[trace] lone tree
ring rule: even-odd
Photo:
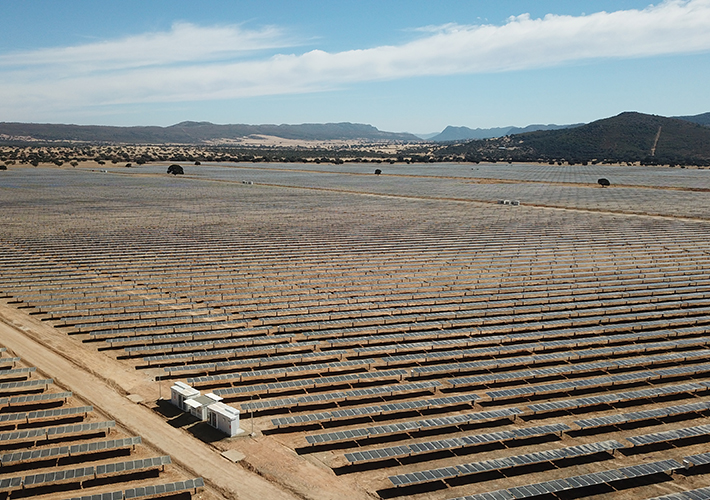
[[[606,187],[610,186],[610,182],[608,179],[604,178],[600,178],[597,182],[602,187]]]
[[[374,175],[380,175],[382,173],[381,169],[376,169],[374,173],[376,174]]]
[[[179,175],[185,174],[184,173],[183,168],[179,165],[175,164],[171,164],[173,165],[170,165],[167,171],[168,174]]]

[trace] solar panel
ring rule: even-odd
[[[83,406],[79,407],[63,408],[48,410],[39,410],[26,413],[27,419],[30,420],[36,420],[55,417],[61,417],[84,414],[92,412],[94,408],[91,406]]]
[[[29,395],[15,396],[8,398],[4,398],[4,401],[0,400],[4,405],[12,407],[13,406],[19,406],[25,404],[32,404],[40,402],[52,401],[66,399],[72,396],[72,392],[60,392],[58,393],[36,394]]]
[[[12,382],[0,383],[0,391],[7,391],[15,389],[22,389],[32,387],[43,386],[47,386],[53,384],[53,379],[35,379],[31,380]]]
[[[22,368],[18,368],[6,370],[0,370],[0,377],[6,378],[9,377],[15,377],[19,375],[28,374],[32,373],[36,371],[36,367],[24,367]]]
[[[502,499],[509,500],[536,496],[574,489],[578,489],[627,479],[635,477],[646,476],[678,469],[682,466],[674,460],[662,461],[610,470],[557,479],[544,482],[526,485],[463,497],[453,500],[479,500]]]
[[[565,448],[532,453],[523,455],[506,457],[502,459],[495,459],[423,471],[416,473],[401,474],[388,477],[394,486],[408,486],[414,484],[426,483],[431,481],[469,475],[484,472],[504,469],[566,458],[592,454],[624,447],[621,443],[614,441],[605,441],[581,446],[576,446]]]
[[[396,423],[397,424],[374,426],[356,429],[358,438],[417,431],[432,428],[454,426],[490,419],[498,419],[513,416],[523,412],[517,408],[507,408],[493,411],[456,415],[458,416],[444,417]],[[327,433],[323,434],[311,435],[306,436],[307,441],[310,445],[331,442],[343,441],[338,433]]]
[[[684,457],[684,460],[693,466],[697,466],[710,464],[710,452],[701,454]]]
[[[703,435],[710,434],[710,425],[702,425],[700,426],[692,427],[643,435],[627,437],[626,439],[634,446],[642,446],[654,443],[671,441],[681,439]]]
[[[701,488],[694,490],[686,491],[682,493],[686,496],[683,500],[710,500],[710,487],[704,487],[706,488]]]
[[[329,401],[340,400],[356,400],[361,397],[365,397],[385,395],[423,390],[429,390],[442,384],[438,381],[429,381],[425,382],[408,383],[386,386],[381,386],[363,389],[356,389],[325,393],[319,393],[289,398],[267,400],[241,403],[241,407],[242,411],[259,410],[274,408],[298,406]],[[478,398],[475,395],[471,395],[472,398]]]
[[[0,464],[3,466],[16,463],[29,462],[37,460],[44,460],[50,458],[65,456],[69,456],[69,447],[65,446],[61,446],[61,447],[47,448],[25,451],[9,453],[0,456]]]
[[[97,465],[95,473],[97,477],[115,474],[129,473],[135,471],[156,468],[172,463],[169,456],[160,456],[162,457],[157,457],[105,464]]]
[[[90,466],[73,469],[49,472],[25,476],[22,480],[23,487],[40,485],[48,483],[55,483],[67,481],[82,481],[88,477],[94,478],[95,468]]]
[[[650,475],[658,473],[676,470],[682,468],[681,464],[674,460],[670,459],[646,464],[640,464],[618,469],[618,471],[628,478],[631,478]]]
[[[142,441],[140,436],[96,442],[82,443],[70,446],[69,451],[69,456],[75,456],[88,453],[92,453],[114,449],[120,449],[134,446],[141,443]]]

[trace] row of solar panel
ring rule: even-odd
[[[85,414],[93,411],[93,406],[81,406],[83,407],[62,408],[46,410],[40,410],[28,412],[16,413],[4,413],[0,414],[0,423],[6,423],[20,421],[26,422],[48,418],[63,417]]]
[[[391,476],[388,478],[395,487],[403,487],[480,473],[490,471],[497,471],[540,463],[549,462],[612,451],[624,447],[621,443],[612,440],[543,451],[514,456],[457,465],[453,466]]]
[[[88,293],[90,290],[73,294],[64,294],[53,296],[53,293],[38,294],[34,294],[17,290],[16,294],[28,301],[35,301],[41,304],[50,304],[58,300],[75,297],[79,297],[88,301],[93,299],[95,300],[117,298],[122,299],[121,302],[127,301],[123,296],[118,298],[115,291],[105,290],[92,294]],[[219,300],[223,307],[227,307],[239,300],[244,300],[243,294],[235,293],[233,289],[229,291],[232,292],[221,295],[211,295],[199,294],[200,299]],[[256,295],[281,297],[290,295],[288,290],[274,288],[270,291],[262,290],[258,290],[255,286]],[[437,287],[432,284],[430,287],[432,292],[424,293],[419,289],[420,295],[425,297],[435,295],[437,291]],[[649,284],[663,284],[663,278],[654,278],[642,280]],[[626,281],[631,285],[640,281],[639,279],[628,279],[627,277]],[[680,271],[680,277],[683,277],[683,271]],[[199,293],[199,289],[194,289],[195,292]],[[376,288],[373,292],[377,292]]]
[[[113,332],[127,330],[137,330],[143,328],[154,328],[158,330],[163,329],[174,331],[178,331],[181,329],[191,330],[201,326],[207,327],[211,325],[228,325],[233,326],[241,321],[230,320],[228,315],[210,316],[194,316],[186,313],[185,315],[177,317],[147,319],[107,322],[100,321],[96,323],[83,323],[73,325],[74,330],[80,333],[87,333],[97,331],[108,331]]]
[[[469,447],[487,443],[504,442],[559,433],[570,430],[570,427],[565,424],[554,424],[517,429],[486,434],[464,436],[460,438],[452,438],[377,449],[344,454],[346,459],[351,464],[375,461],[388,458],[411,456],[443,450],[451,450]]]
[[[128,448],[132,447],[142,442],[140,436],[104,441],[97,441],[67,446],[37,449],[7,453],[0,457],[0,465],[5,466],[18,463],[39,461],[68,456],[77,456],[85,454],[97,453],[109,450]]]
[[[673,493],[648,499],[649,500],[710,500],[710,487],[705,487],[681,492]]]
[[[226,329],[192,332],[173,333],[158,335],[151,335],[128,337],[119,337],[106,339],[103,341],[111,347],[120,347],[125,344],[135,344],[142,343],[146,345],[150,345],[156,343],[170,343],[170,341],[177,339],[182,339],[183,343],[197,343],[202,342],[201,338],[209,338],[213,337],[218,339],[227,338],[236,338],[240,340],[244,346],[255,345],[266,343],[292,342],[296,335],[292,334],[278,334],[266,335],[261,329],[235,328],[228,328]]]
[[[641,464],[615,469],[557,479],[549,481],[510,488],[506,489],[460,497],[453,500],[514,500],[539,496],[580,489],[598,485],[605,484],[674,471],[683,468],[681,464],[674,460],[664,460],[655,462]]]
[[[586,356],[584,355],[597,356],[621,353],[624,349],[613,349],[606,348],[595,350],[591,349],[579,352],[572,351],[565,353],[532,356],[530,357],[510,358],[496,362],[495,360],[489,360],[451,365],[440,365],[432,367],[416,368],[411,373],[442,371],[453,372],[457,369],[478,367],[482,368],[486,365],[495,366],[499,364],[510,363],[543,362],[556,356],[573,358],[575,355]],[[657,343],[647,344],[627,350],[648,350],[652,348],[669,349],[684,345],[701,344],[706,341],[691,339],[685,339],[680,342]],[[239,364],[247,364],[247,360],[236,360],[234,361],[195,366],[196,369],[214,369],[218,366],[225,366]],[[703,356],[705,351],[697,351],[688,354],[676,353],[669,355],[675,359],[680,359],[691,356]],[[190,365],[165,369],[169,371],[178,371],[190,369]],[[458,356],[466,353],[453,351],[451,355]],[[665,358],[659,358],[657,362],[662,362]],[[291,355],[295,358],[301,357],[299,355]],[[323,353],[312,353],[317,354],[323,355]],[[481,350],[478,354],[485,352]]]
[[[657,443],[673,441],[706,435],[710,434],[710,425],[699,425],[701,426],[689,427],[637,436],[627,437],[626,439],[634,446],[644,446]]]
[[[22,368],[18,368],[6,370],[0,370],[0,378],[13,378],[24,375],[27,376],[36,371],[36,367],[24,367]]]
[[[402,323],[394,324],[394,330],[405,331],[427,330],[460,326],[478,326],[475,331],[479,335],[484,335],[488,332],[496,333],[498,325],[490,325],[492,318],[484,318],[474,321],[470,319],[456,319],[436,320],[431,322],[423,321],[421,317],[409,318],[401,317]],[[691,317],[706,315],[710,308],[703,307],[689,309],[669,309],[661,313],[653,311],[612,315],[605,315],[605,309],[599,309],[596,324],[639,322],[657,319],[659,314],[666,319]],[[178,328],[169,325],[122,327],[121,329],[103,330],[106,336],[135,336],[142,332],[157,331],[171,333],[178,331],[198,331],[201,324],[206,330],[211,330],[221,325],[228,327],[234,324],[234,320],[202,323],[195,322],[186,323]],[[302,331],[342,328],[349,328],[355,326],[353,320],[337,322],[318,322],[306,323],[290,326],[273,326],[267,328],[269,332]],[[546,319],[540,318],[534,323],[539,324],[538,328],[551,329],[559,326],[557,319],[548,319],[552,317],[547,313]],[[531,323],[510,324],[510,317],[500,317],[498,322],[503,325],[513,326],[516,330],[530,330]],[[588,325],[591,320],[587,317],[563,319],[570,326],[581,326]],[[362,324],[364,328],[373,330],[373,333],[382,332],[393,329],[386,325],[373,329],[368,324]],[[99,331],[92,331],[89,327],[81,326],[80,331],[99,334]],[[405,322],[409,319],[418,320],[418,322]],[[489,326],[481,326],[484,320]]]
[[[115,474],[126,474],[136,471],[159,468],[172,463],[169,456],[156,457],[84,467],[47,472],[18,477],[0,478],[0,491],[11,491],[51,484],[56,484],[64,482],[83,482],[89,479],[94,479]]]
[[[245,275],[250,277],[254,273],[263,276],[262,268],[254,264],[266,255],[276,256],[272,248],[260,250],[250,248],[248,255],[238,255],[239,260],[235,260],[235,247],[215,238],[208,247],[215,252],[206,257],[200,245],[193,248],[182,247],[183,254],[167,252],[160,255],[193,255],[203,257],[205,262],[223,263],[228,262],[233,266],[236,278],[243,280]],[[208,270],[213,267],[208,265],[198,271],[194,269],[186,270],[174,265],[169,265],[172,259],[152,257],[142,261],[136,261],[134,252],[125,252],[115,249],[113,256],[121,259],[127,275],[143,276],[147,274],[158,277],[166,275],[173,276],[193,275],[200,276],[211,276]],[[566,241],[557,241],[555,250],[538,243],[533,247],[527,248],[516,246],[516,253],[502,251],[491,258],[490,265],[495,268],[508,262],[511,257],[519,259],[527,256],[538,260],[540,256],[555,257],[555,261],[565,268],[574,262],[575,268],[580,265],[580,258],[572,260],[568,252],[573,246]],[[362,265],[375,263],[382,264],[384,270],[417,270],[420,262],[432,262],[424,259],[420,252],[426,240],[414,240],[408,239],[409,249],[397,248],[408,256],[407,265],[393,265],[390,261],[356,256],[347,262],[354,265],[347,268],[336,268],[342,273],[354,273],[360,268],[354,264]],[[3,258],[3,263],[8,267],[16,266],[19,271],[31,270],[37,282],[51,283],[55,281],[66,282],[77,281],[82,275],[74,271],[61,269],[55,277],[47,263],[33,264],[22,259],[11,260]],[[646,243],[633,245],[626,240],[624,247],[629,249],[629,259],[621,259],[616,254],[613,264],[635,270],[634,264],[648,260],[664,260],[664,256]],[[278,264],[278,258],[270,269],[270,276],[304,276],[289,260],[288,265]],[[319,276],[314,270],[335,270],[333,265],[302,255],[299,260],[314,276]],[[76,262],[91,263],[98,269],[106,269],[106,264],[98,253],[94,258],[76,257]],[[441,254],[453,259],[460,258],[462,254],[446,242],[442,242]],[[525,241],[528,237],[521,231],[518,237],[508,234],[503,235],[510,241]],[[470,256],[485,247],[470,240]],[[582,258],[595,268],[600,264],[600,260],[587,255]],[[629,236],[609,233],[610,241],[614,242]],[[40,248],[47,243],[40,239],[30,240]],[[94,248],[98,249],[98,245],[84,243],[81,248]],[[688,262],[692,268],[693,258],[680,258],[680,262]],[[60,238],[64,243],[74,246],[75,242]],[[231,275],[222,273],[217,276],[228,277]],[[111,241],[124,243],[123,239]],[[17,279],[20,284],[28,281]],[[439,234],[445,234],[440,228]],[[601,264],[607,259],[602,258]],[[377,245],[383,245],[378,241]],[[22,267],[26,263],[28,267]]]
[[[379,460],[383,458],[390,458],[407,456],[447,449],[456,449],[477,444],[518,439],[535,435],[563,432],[570,430],[566,424],[552,424],[552,425],[518,429],[474,436],[465,436],[461,438],[451,438],[443,440],[418,443],[414,444],[345,454],[346,460],[350,463],[360,463]],[[689,427],[668,431],[628,437],[624,438],[634,446],[644,446],[657,443],[678,441],[678,440],[710,435],[710,425],[700,425],[702,426]],[[353,439],[358,439],[357,433],[350,431],[343,431],[352,433]]]
[[[347,375],[343,375],[279,382],[265,384],[244,386],[221,389],[217,389],[212,392],[223,397],[259,392],[257,393],[268,393],[277,391],[290,390],[298,388],[314,388],[318,386],[360,382],[365,380],[392,379],[392,378],[401,379],[408,374],[407,370],[399,369],[401,370],[388,370],[369,372],[355,373]]]
[[[522,413],[520,409],[513,407],[480,412],[428,419],[403,422],[386,425],[374,426],[314,435],[306,435],[306,441],[311,445],[318,445],[330,443],[363,439],[391,434],[397,434],[413,432],[436,428],[458,426],[490,420],[508,419]]]
[[[250,378],[270,377],[271,378],[305,372],[314,371],[321,373],[328,373],[332,371],[337,371],[338,368],[365,367],[369,367],[377,360],[367,358],[354,360],[296,366],[288,367],[257,370],[246,372],[239,372],[217,375],[188,378],[187,383],[195,385],[224,381],[231,381],[240,382]]]
[[[330,337],[326,340],[333,345],[337,345],[345,343],[366,342],[367,344],[368,338],[380,337],[385,338],[387,334],[376,334],[353,336],[354,333],[356,335],[363,330],[359,328],[344,328],[340,329],[331,329],[324,331],[302,332],[307,337]],[[606,328],[610,328],[610,325],[590,325],[588,321],[583,324],[561,329],[561,334],[565,336],[566,331],[578,335],[592,335],[601,333]],[[547,322],[537,322],[540,326],[534,330],[543,332],[555,328],[560,329],[559,325],[555,326],[555,321]],[[411,335],[415,335],[418,332],[401,332],[393,335],[405,338]],[[525,328],[513,334],[517,336],[529,332],[530,328]],[[477,337],[484,335],[482,330],[475,328],[475,333]],[[638,325],[650,324],[653,320],[649,321],[637,321]],[[495,334],[495,336],[506,337],[509,333],[503,334]],[[493,300],[498,300],[496,295],[489,297]],[[453,325],[448,325],[447,330],[453,329]],[[604,293],[603,289],[598,293]]]
[[[562,306],[548,299],[527,299],[514,304],[509,304],[505,297],[496,297],[496,300],[484,301],[482,295],[466,297],[462,300],[458,298],[449,302],[438,299],[423,299],[407,301],[351,305],[335,305],[329,308],[319,307],[320,311],[314,311],[295,302],[287,311],[282,305],[261,308],[257,311],[251,306],[231,307],[223,302],[222,306],[227,312],[250,318],[260,318],[263,324],[271,324],[287,321],[293,316],[298,316],[299,321],[312,318],[319,321],[356,318],[363,317],[363,309],[367,311],[367,316],[394,316],[413,313],[430,314],[473,311],[488,316],[522,315],[541,313],[542,305],[557,304],[557,309],[572,310],[583,310],[597,307],[614,308],[626,307],[632,311],[655,310],[658,304],[673,303],[677,304],[681,301],[696,301],[695,305],[703,304],[710,296],[703,292],[689,293],[685,290],[680,290],[677,295],[657,295],[654,300],[649,300],[651,293],[647,291],[642,292],[642,296],[636,300],[627,298],[609,298],[601,299],[598,294],[574,295],[573,302],[567,302]],[[457,317],[465,314],[458,313]]]
[[[142,486],[108,494],[92,495],[73,498],[68,500],[128,500],[140,498],[145,498],[174,495],[181,492],[194,490],[195,493],[200,488],[204,487],[204,481],[201,477],[187,480],[155,485]]]
[[[677,326],[687,326],[696,323],[691,319],[680,317],[682,318],[664,320],[662,324],[658,320],[644,321],[635,318],[636,329],[646,326],[650,328],[655,326],[668,327],[674,324]],[[560,320],[554,320],[548,322],[536,323],[536,329],[558,329],[562,326],[572,326],[575,322],[569,323],[569,325],[558,324]],[[159,330],[164,335],[174,335],[173,331],[167,332],[164,327],[146,327],[141,329],[134,329],[133,336],[138,336],[140,331],[148,332],[152,330]],[[474,328],[476,335],[496,334],[499,329],[496,325],[491,327],[481,328]],[[520,333],[530,332],[529,324],[512,324],[507,330],[517,331]],[[379,327],[375,329],[371,329],[371,334],[375,334],[379,335],[386,334],[388,330],[399,331],[403,329],[396,327]],[[604,326],[604,331],[622,331],[627,329],[624,324],[620,324],[615,327],[608,325]],[[320,332],[327,336],[331,336],[339,331],[344,329],[335,329],[329,328],[324,332]],[[451,328],[454,323],[446,324],[436,323],[435,328]],[[319,336],[319,331],[313,332],[304,331],[303,334],[310,337]],[[207,329],[218,332],[217,323],[211,323]],[[186,335],[198,334],[203,332],[195,331],[195,328],[190,328]],[[262,329],[254,330],[254,334],[263,334],[269,330]],[[93,332],[92,337],[99,338],[105,335],[100,332]],[[588,325],[589,322],[580,320],[579,326]],[[321,330],[324,326],[319,324],[315,330]],[[106,336],[112,336],[116,332],[109,332]],[[244,335],[249,334],[249,330],[245,330]],[[153,335],[152,337],[158,338],[162,335]],[[492,329],[489,333],[485,328]]]
[[[551,367],[539,368],[526,370],[510,371],[449,379],[446,380],[454,387],[489,385],[506,381],[527,380],[539,378],[546,378],[557,375],[585,374],[601,371],[614,370],[652,366],[660,364],[666,364],[673,361],[682,362],[703,358],[710,356],[710,350],[698,350],[694,351],[679,352],[653,356],[644,356],[591,362],[575,364],[564,364]],[[668,373],[664,371],[663,373],[668,377]]]
[[[145,308],[135,311],[107,313],[98,309],[89,309],[75,310],[59,314],[55,312],[48,314],[58,325],[65,326],[71,326],[89,324],[97,322],[103,322],[107,324],[114,323],[122,323],[131,324],[132,321],[159,320],[182,318],[189,316],[199,319],[224,317],[224,314],[215,314],[214,310],[202,308],[197,304],[189,308],[160,308],[156,306],[152,308]]]
[[[705,364],[693,365],[661,369],[640,371],[592,378],[571,380],[559,383],[532,385],[510,389],[485,392],[491,400],[497,400],[542,394],[546,394],[558,392],[569,392],[585,388],[600,387],[646,381],[656,379],[673,378],[710,372],[710,363]]]
[[[442,373],[448,374],[474,370],[495,369],[511,366],[529,365],[557,361],[567,361],[579,359],[616,356],[636,352],[646,352],[656,350],[671,350],[687,346],[706,345],[710,342],[707,338],[690,338],[686,339],[634,344],[623,346],[576,350],[558,351],[553,353],[465,362],[412,368],[412,376],[418,376]],[[559,341],[512,345],[507,345],[497,349],[493,348],[479,348],[467,350],[451,351],[452,355],[461,357],[470,356],[499,355],[513,351],[541,351],[563,347],[575,347],[580,345],[579,340],[572,340],[562,345]],[[590,343],[605,344],[610,342],[627,340],[623,337],[639,337],[634,334],[625,335],[597,337],[590,339]],[[684,353],[676,352],[668,360],[682,359]],[[699,356],[705,351],[696,351],[694,355]],[[426,361],[434,361],[433,357],[427,356]]]
[[[19,357],[8,357],[6,358],[0,358],[0,366],[2,370],[6,370],[8,365],[12,366],[13,365],[21,360],[21,358]]]
[[[150,363],[164,361],[182,359],[195,357],[187,361],[194,361],[199,358],[213,356],[223,357],[226,355],[256,351],[269,351],[265,345],[262,349],[251,347],[238,348],[240,350],[226,350],[210,351],[191,353],[179,353],[160,356],[148,356],[143,359]],[[615,335],[605,336],[601,338],[597,337],[587,339],[588,343],[620,342],[626,340],[636,339],[636,336],[643,336],[638,333],[627,334],[621,335]],[[518,346],[511,346],[506,348],[501,348],[500,353],[517,351],[526,351],[528,347]],[[648,336],[662,337],[669,336],[666,332],[647,332]],[[467,354],[475,355],[478,354],[494,354],[493,352],[481,351],[477,352],[474,350],[470,352],[459,353],[462,355]],[[579,346],[580,340],[569,342],[569,347],[573,348]],[[545,344],[539,345],[530,344],[530,348],[542,348]],[[446,355],[440,354],[429,354],[430,357],[443,357]],[[294,344],[303,346],[314,345],[302,342]],[[692,328],[686,333],[693,334],[698,328]],[[456,351],[453,351],[454,357],[460,357]],[[678,336],[678,332],[668,332],[673,333]],[[549,347],[561,347],[552,345]],[[664,348],[660,344],[659,349]],[[594,355],[594,353],[589,353],[589,355]],[[403,362],[407,358],[402,358]],[[419,369],[418,371],[427,371]]]
[[[174,333],[183,331],[188,332],[228,328],[233,327],[235,323],[235,320],[219,320],[215,321],[206,321],[200,322],[196,321],[184,322],[180,322],[173,324],[146,326],[136,326],[130,327],[122,324],[120,328],[115,328],[103,330],[97,329],[97,326],[89,326],[83,325],[74,329],[77,333],[90,334],[95,338],[99,339],[114,336],[125,336],[145,334],[151,332],[157,332]],[[242,323],[238,320],[236,323]]]
[[[291,363],[303,363],[309,360],[316,360],[324,358],[329,359],[341,359],[348,351],[342,349],[338,350],[318,351],[294,354],[275,356],[239,359],[212,363],[205,363],[165,367],[162,369],[170,374],[188,372],[211,372],[228,370],[231,368],[245,366],[262,367],[276,364]]]
[[[82,424],[67,425],[44,428],[29,429],[0,434],[0,442],[33,440],[36,441],[40,438],[50,439],[55,436],[63,435],[92,433],[103,430],[108,430],[116,426],[114,421],[104,421]]]
[[[534,414],[579,408],[652,398],[662,396],[686,393],[696,393],[702,391],[706,391],[710,386],[710,382],[699,381],[692,383],[672,385],[660,387],[654,387],[638,390],[613,393],[606,393],[592,396],[530,404],[526,407]]]
[[[51,283],[56,280],[61,280],[61,278],[54,278],[54,279],[46,277],[39,276],[35,276],[33,282],[42,283],[42,282],[47,283]],[[602,270],[595,268],[594,275],[598,278],[602,278],[607,275]],[[664,275],[669,273],[661,273],[658,272],[654,273],[649,273],[650,280],[655,280],[651,275]],[[274,291],[283,289],[285,287],[272,287]],[[56,285],[56,289],[60,289],[60,286],[67,282],[63,282],[60,284]],[[25,284],[29,282],[26,278],[20,281]],[[579,270],[577,273],[573,276],[579,276]],[[26,288],[27,285],[23,286],[20,286],[20,288]],[[287,276],[284,274],[277,274],[280,276]],[[262,289],[266,290],[266,287],[261,286]],[[618,269],[618,266],[613,269]],[[660,278],[655,278],[656,281]],[[11,287],[10,283],[7,285]],[[683,271],[677,271],[681,273]],[[43,285],[46,287],[48,285]],[[36,285],[39,286],[41,285]],[[253,287],[256,288],[258,287]],[[254,289],[249,289],[252,290]]]
[[[22,406],[28,404],[36,404],[36,403],[62,400],[66,400],[72,396],[72,392],[60,392],[56,393],[52,393],[34,394],[0,398],[0,407],[7,407]]]
[[[598,417],[574,421],[575,424],[584,429],[616,425],[630,422],[664,418],[665,417],[705,411],[710,409],[710,402],[697,402],[692,404],[670,406],[657,408],[641,411]]]
[[[291,416],[272,419],[272,423],[276,428],[281,428],[319,422],[324,422],[368,416],[372,417],[392,413],[417,411],[437,407],[442,407],[466,404],[472,404],[479,397],[471,394],[417,400],[413,401],[399,402],[364,407],[346,408],[324,412]]]
[[[192,365],[177,366],[163,368],[169,372],[210,370],[248,364],[260,366],[293,360],[303,361],[307,358],[334,355],[341,355],[349,351],[339,350],[337,351],[314,352],[295,355],[275,356],[267,358],[258,358]],[[461,335],[467,335],[463,342],[470,343],[491,343],[510,342],[529,337],[553,337],[570,335],[576,337],[588,334],[593,336],[597,329],[589,328],[578,329],[573,328],[543,332],[526,332],[515,334],[469,338],[470,330],[462,329],[458,331]],[[691,335],[704,332],[706,328],[700,327],[691,327],[672,331],[655,331],[631,333],[600,337],[596,335],[587,339],[579,339],[570,345],[577,347],[580,343],[615,342],[638,340],[645,337],[651,338],[675,336],[686,334]],[[387,363],[400,361],[405,362],[421,359],[425,361],[439,359],[446,356],[450,353],[452,357],[459,357],[460,351],[446,351],[415,355],[389,356],[382,359]],[[394,339],[401,339],[403,335],[415,337],[423,337],[442,334],[442,330],[432,333],[422,332],[377,336],[383,340]],[[414,372],[437,371],[436,366],[430,369],[424,368],[417,368]],[[145,338],[153,341],[157,340],[162,336],[150,336]],[[596,354],[589,351],[588,355],[606,354],[599,350]],[[358,337],[358,339],[367,341],[370,337]],[[168,334],[173,337],[178,334]],[[212,334],[215,332],[204,332]]]
[[[592,336],[585,338],[579,338],[584,330],[572,328],[565,328],[551,333],[576,333],[567,342],[567,347],[578,348],[580,343],[597,344],[613,343],[628,340],[636,340],[640,338],[639,333],[628,333],[612,335],[599,335],[598,331],[594,333],[592,328],[586,328]],[[396,344],[396,350],[418,349],[426,349],[453,343],[469,345],[488,342],[492,340],[510,338],[512,335],[494,335],[489,339],[484,336],[467,336],[473,333],[470,329],[461,329],[460,332],[466,336],[460,339],[452,340],[431,340],[425,343]],[[339,345],[356,342],[370,342],[381,339],[385,339],[389,336],[369,335],[371,336],[335,339],[327,342],[331,345]],[[388,348],[388,346],[376,346],[355,348],[354,351],[360,353],[367,353]],[[532,335],[539,337],[548,333],[544,330],[538,328]],[[501,349],[500,353],[517,350],[516,345]],[[520,339],[530,336],[531,332],[526,332],[526,335],[513,335]],[[647,332],[648,337],[659,336],[659,332]],[[565,343],[549,346],[557,348],[565,346]],[[538,348],[544,349],[546,343],[540,342]],[[403,335],[392,335],[391,337],[400,337]],[[476,351],[471,351],[471,354],[476,354]],[[665,336],[665,332],[660,333]],[[390,352],[395,350],[390,348]]]
[[[464,318],[462,314],[454,315],[450,318],[430,318],[424,315],[397,316],[398,322],[388,321],[385,316],[378,325],[389,325],[399,331],[431,330],[450,327],[460,327],[464,326],[475,327],[477,334],[495,333],[502,327],[509,331],[513,328],[530,330],[532,326],[547,328],[553,327],[563,321],[570,326],[577,324],[588,324],[593,321],[598,324],[623,323],[653,319],[660,317],[669,319],[674,318],[685,319],[706,316],[710,313],[710,307],[701,307],[680,309],[685,304],[681,303],[677,308],[671,308],[669,303],[667,309],[642,312],[622,312],[601,308],[586,311],[597,316],[583,316],[569,312],[541,314],[534,318],[530,315],[516,316],[487,316]],[[286,326],[271,327],[276,331],[307,331],[343,327],[359,327],[358,323],[367,328],[372,328],[372,321],[343,320],[339,321],[294,323]],[[526,321],[515,321],[517,319]]]
[[[12,382],[0,383],[0,391],[5,392],[10,391],[16,389],[24,389],[32,387],[45,386],[51,385],[53,383],[53,379],[32,379],[34,380],[29,380]]]
[[[406,383],[400,384],[332,392],[328,393],[319,393],[289,398],[277,399],[270,399],[259,401],[241,403],[240,408],[244,411],[256,411],[274,408],[284,408],[310,405],[315,403],[318,404],[330,401],[349,401],[363,398],[385,396],[410,392],[431,391],[442,384],[437,381],[425,381],[427,382]],[[478,396],[473,395],[472,398],[478,398]]]
[[[145,362],[152,363],[166,361],[197,358],[216,357],[224,357],[230,355],[259,352],[266,354],[271,353],[287,352],[296,349],[302,349],[307,346],[312,348],[318,344],[315,340],[290,344],[281,343],[263,346],[257,346],[217,350],[209,351],[189,352],[151,356],[146,356],[141,359]]]
[[[645,280],[645,281],[649,283],[660,282],[662,282],[662,279],[659,278],[654,280],[655,279]],[[35,294],[38,295],[44,295],[45,297],[45,301],[47,301],[47,297],[48,295],[50,301],[51,299],[52,294],[50,293],[46,293],[44,294]],[[111,296],[115,296],[116,291],[115,293],[114,291],[111,295],[106,295],[106,298],[110,298]],[[281,290],[277,288],[274,288],[273,292],[274,291],[278,293]],[[37,297],[38,300],[40,300],[43,298],[41,297]],[[88,296],[85,298],[92,298],[94,297]],[[29,297],[30,298],[34,298],[31,294]],[[17,293],[18,293],[18,291],[14,292]],[[234,295],[234,293],[231,294]],[[65,295],[67,295],[66,293]],[[96,295],[95,293],[94,295]],[[238,293],[237,295],[239,295]],[[681,275],[682,277],[682,274]],[[85,295],[85,292],[84,293]]]

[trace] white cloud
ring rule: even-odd
[[[0,55],[0,68],[20,67],[58,70],[65,72],[115,71],[138,67],[166,65],[185,62],[195,62],[238,57],[250,51],[279,48],[291,45],[285,39],[280,29],[270,26],[257,31],[242,29],[238,26],[199,27],[189,23],[179,22],[173,25],[170,31],[131,36],[116,40],[68,47],[42,49],[34,51]]]
[[[288,43],[276,27],[251,32],[234,26],[200,27],[184,23],[176,24],[170,32],[128,37],[120,40],[18,54],[0,55],[0,95],[5,96],[0,111],[18,111],[38,106],[61,108],[131,103],[185,101],[238,98],[252,96],[309,92],[336,88],[356,82],[407,78],[416,76],[511,71],[554,66],[591,59],[644,57],[710,51],[710,0],[670,0],[645,9],[595,13],[579,16],[550,15],[536,19],[526,14],[509,18],[504,25],[465,26],[454,24],[421,28],[421,37],[406,44],[332,53],[316,50],[300,54],[280,54],[244,59],[245,51],[282,48]]]

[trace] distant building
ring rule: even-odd
[[[232,437],[242,432],[239,426],[239,418],[240,414],[239,410],[220,402],[217,402],[207,407],[208,422],[212,426]]]
[[[213,427],[223,432],[232,437],[244,432],[239,426],[239,419],[240,411],[221,402],[222,398],[212,393],[201,395],[200,391],[182,382],[177,381],[171,388],[171,403],[185,412],[187,412],[199,419],[207,422]]]
[[[208,393],[204,395],[198,395],[197,397],[191,398],[185,401],[186,411],[203,421],[207,421],[208,417],[208,413],[207,409],[209,406],[222,400],[222,398],[212,393]]]
[[[178,381],[171,387],[171,403],[179,408],[183,411],[189,411],[184,402],[200,395],[200,391],[182,382]]]

